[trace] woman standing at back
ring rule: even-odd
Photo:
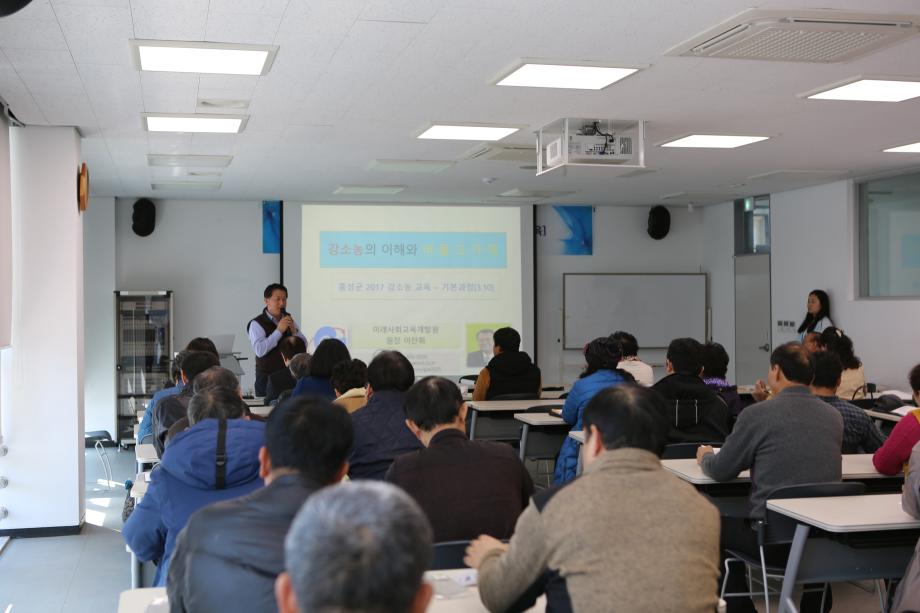
[[[834,326],[830,312],[830,301],[828,295],[824,290],[816,289],[809,293],[807,303],[807,311],[806,315],[798,329],[800,337],[800,341],[804,341],[808,333],[815,332],[823,332],[826,328]]]
[[[562,412],[562,416],[565,422],[573,425],[572,431],[579,431],[583,429],[582,420],[585,407],[592,398],[603,389],[627,382],[635,382],[633,376],[627,372],[617,368],[623,354],[620,344],[608,337],[594,339],[583,349],[587,367],[572,387],[565,401]],[[561,485],[575,478],[578,465],[579,445],[575,440],[566,437],[557,459],[554,476],[554,485]]]

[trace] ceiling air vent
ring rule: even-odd
[[[501,145],[496,144],[482,143],[466,152],[461,159],[470,160],[489,160],[498,161],[535,162],[537,156],[536,151],[534,146]]]
[[[920,16],[879,15],[831,10],[768,10],[750,9],[687,41],[668,51],[666,55],[679,56],[822,63],[847,61],[901,41],[919,32]]]

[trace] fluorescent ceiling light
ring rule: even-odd
[[[218,181],[159,181],[151,183],[152,190],[181,190],[210,191],[215,191],[221,188],[222,183]]]
[[[916,142],[914,143],[905,145],[887,149],[884,150],[884,152],[902,153],[920,153],[920,142]]]
[[[526,190],[518,188],[514,188],[498,194],[499,198],[514,198],[537,199],[556,198],[576,193],[572,191],[533,190]]]
[[[333,193],[339,195],[360,195],[364,196],[373,195],[395,195],[408,188],[404,185],[384,185],[380,186],[366,185],[343,185],[336,188]]]
[[[540,63],[535,61],[525,63],[500,80],[495,84],[502,86],[532,87],[600,90],[638,71],[636,67],[618,67],[588,64],[572,65],[549,63]]]
[[[418,136],[419,139],[467,140],[482,141],[496,141],[506,137],[518,131],[518,127],[501,126],[484,124],[434,124]]]
[[[216,155],[205,155],[147,154],[148,166],[183,167],[225,167],[229,165],[234,156]]]
[[[389,159],[375,159],[368,165],[368,169],[372,170],[388,172],[439,173],[453,166],[456,162],[443,160],[411,160]]]
[[[886,79],[859,79],[842,84],[836,84],[805,94],[808,99],[879,102],[899,102],[920,96],[920,81],[916,80]]]
[[[763,136],[748,136],[726,135],[694,134],[661,144],[662,147],[701,148],[734,148],[766,140],[770,137]]]
[[[174,41],[130,40],[136,64],[139,70],[240,75],[263,75],[268,72],[278,48],[276,46]]]
[[[237,133],[241,132],[248,117],[244,115],[214,114],[164,114],[144,113],[145,127],[150,132],[172,132],[229,133]]]

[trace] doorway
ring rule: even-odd
[[[766,379],[769,368],[769,360],[772,349],[770,262],[769,252],[762,254],[736,255],[734,259],[735,291],[735,380],[738,385],[752,385],[759,379]]]

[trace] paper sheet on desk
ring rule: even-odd
[[[164,597],[159,597],[150,602],[144,610],[144,613],[169,613],[169,603],[167,597],[163,596]]]
[[[892,409],[891,413],[899,415],[903,417],[904,416],[917,409],[917,407],[909,405],[906,405],[893,410]]]

